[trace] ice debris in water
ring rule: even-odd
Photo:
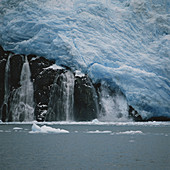
[[[69,133],[69,131],[62,129],[56,128],[58,129],[54,128],[44,125],[41,127],[37,125],[34,123],[33,123],[32,127],[32,131],[28,132],[31,133]]]
[[[98,119],[94,119],[93,121],[92,119],[92,123],[99,123],[99,120]]]
[[[102,133],[111,133],[113,131],[102,131],[96,130],[94,131],[89,131],[86,133],[99,133],[97,134]]]
[[[127,131],[121,132],[111,133],[114,134],[120,135],[125,134],[130,135],[139,134],[143,134],[143,132],[138,130],[136,131],[134,131],[130,130],[132,131]]]

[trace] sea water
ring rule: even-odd
[[[163,169],[165,170],[170,168],[170,150],[169,146],[170,142],[170,122],[102,122],[94,121],[92,122],[52,122],[40,123],[36,122],[24,123],[0,123],[0,169],[5,170],[28,170],[32,169],[37,170],[45,169],[56,170],[83,170],[92,169],[96,170],[127,169]]]

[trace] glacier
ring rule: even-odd
[[[50,59],[55,59],[57,65],[65,65],[75,70],[80,70],[84,73],[89,75],[93,82],[104,81],[113,87],[119,87],[126,97],[128,104],[132,105],[141,115],[144,119],[153,116],[166,116],[170,117],[170,1],[166,0],[71,0],[0,0],[0,44],[6,50],[12,51],[19,54],[35,54],[39,56],[43,56]]]

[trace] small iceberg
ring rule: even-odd
[[[101,131],[97,130],[95,131],[89,131],[86,133],[104,133],[102,134],[106,133],[104,134],[108,133],[112,133],[112,131]]]
[[[37,125],[34,123],[33,123],[32,127],[32,131],[28,132],[31,133],[69,133],[69,131],[63,129],[59,129],[58,127],[58,129],[50,127],[45,125],[41,127]]]
[[[97,124],[101,122],[97,119],[93,119],[92,122],[92,123],[96,123]]]

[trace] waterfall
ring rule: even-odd
[[[73,110],[74,100],[74,76],[72,72],[70,71],[66,71],[68,72],[61,73],[61,75],[57,75],[54,81],[53,87],[51,88],[50,97],[50,102],[49,100],[47,115],[46,120],[51,121],[62,121],[60,120],[69,121],[74,120]]]
[[[7,104],[9,95],[10,93],[9,81],[10,77],[10,59],[12,55],[10,54],[8,57],[5,69],[5,80],[4,84],[5,92],[4,99],[4,103]]]
[[[20,78],[20,83],[21,87],[20,87],[13,92],[12,97],[10,103],[10,112],[12,116],[12,120],[15,121],[32,121],[34,118],[34,103],[33,96],[34,92],[33,88],[33,84],[31,81],[31,74],[29,64],[26,56],[25,58],[25,62],[23,65]]]
[[[99,120],[104,121],[127,121],[128,119],[128,106],[126,98],[120,91],[121,90],[115,90],[114,94],[113,91],[109,90],[109,88],[105,87],[102,84],[101,89],[101,90],[99,94],[100,98],[100,109]]]
[[[10,93],[10,88],[9,84],[10,76],[10,59],[12,55],[13,54],[9,54],[6,64],[5,71],[4,87],[4,102],[2,106],[2,120],[5,121],[4,119],[9,116],[8,113],[8,100]]]
[[[63,82],[63,90],[66,92],[64,96],[63,97],[64,100],[62,101],[66,101],[65,109],[66,115],[66,121],[72,120],[74,119],[73,116],[73,112],[74,96],[74,77],[73,73],[72,73],[69,71],[65,73],[64,80],[65,78],[66,82],[67,83]]]

